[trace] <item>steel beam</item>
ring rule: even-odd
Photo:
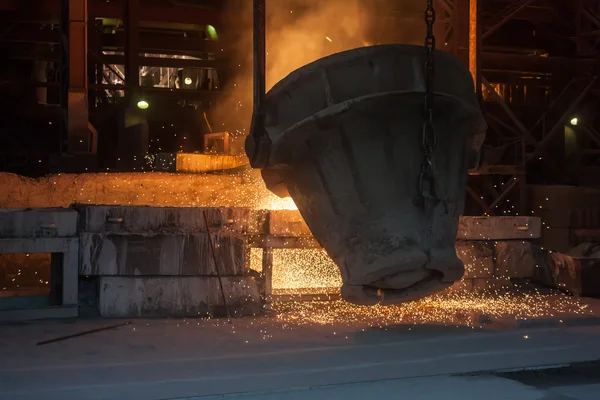
[[[146,0],[143,7],[139,8],[139,21],[150,21],[179,24],[212,25],[219,29],[223,16],[220,10],[213,8],[187,7],[179,6],[175,6],[166,1],[154,0]],[[107,2],[104,0],[89,0],[89,11],[91,17],[96,18],[126,19],[124,16],[123,3],[130,0],[124,0]]]
[[[515,9],[510,11],[509,13],[501,17],[499,21],[494,23],[492,26],[485,31],[482,36],[482,40],[484,40],[497,31],[508,22],[511,20],[524,9],[532,4],[535,0],[521,0],[519,5],[518,3]]]
[[[451,52],[465,65],[469,65],[469,38],[470,16],[469,4],[471,0],[454,0],[454,6],[452,14],[453,24],[453,32],[451,44]]]
[[[481,75],[481,56],[480,58],[481,39],[479,22],[480,16],[479,0],[470,0],[469,15],[469,68],[473,78],[475,86],[475,90],[477,93],[479,98],[481,99],[482,84]]]
[[[553,73],[566,76],[570,76],[579,71],[583,71],[598,64],[597,60],[592,58],[584,59],[575,59],[563,57],[543,57],[534,55],[509,54],[488,52],[482,52],[481,57],[481,61],[485,69],[517,71],[536,73]]]
[[[128,107],[132,107],[138,93],[140,76],[139,63],[140,46],[139,33],[139,24],[140,0],[125,0],[124,6],[125,44],[125,55],[124,59],[125,73],[125,84],[127,88],[125,92],[125,100]],[[121,64],[119,63],[110,63],[113,64]]]
[[[489,205],[487,209],[485,209],[483,215],[487,215],[497,206],[503,201],[512,190],[519,182],[523,178],[515,175],[509,179],[509,183],[494,201]]]
[[[187,38],[182,35],[179,38],[172,35],[165,35],[152,32],[142,32],[140,34],[140,50],[144,53],[162,53],[175,54],[198,53],[209,53],[222,54],[230,47],[220,41],[207,40],[199,38]],[[118,32],[115,34],[103,34],[102,39],[103,47],[124,48],[125,44],[125,35]]]
[[[493,87],[483,76],[482,79],[483,83],[503,109],[511,120],[519,130],[522,137],[532,144],[537,144],[537,142],[531,135],[528,130],[515,115],[510,108]]]
[[[68,152],[72,154],[83,153],[90,153],[93,141],[88,128],[87,75],[87,0],[70,0],[69,5],[69,26],[68,39],[69,43],[68,60],[69,71],[68,108]]]
[[[140,50],[144,53],[165,53],[174,54],[197,53],[218,53],[222,54],[229,46],[220,41],[207,40],[199,37],[195,38],[184,37],[183,33],[179,36],[140,31]],[[7,33],[0,35],[0,42],[24,44],[32,43],[45,44],[59,44],[60,40],[60,31],[45,27],[36,26],[31,24],[20,24],[10,29]],[[101,34],[101,43],[104,48],[124,49],[126,40],[124,32],[116,32],[115,34],[107,33]]]
[[[125,65],[128,62],[135,62],[139,68],[139,66],[159,67],[180,68],[218,69],[226,67],[227,63],[223,61],[215,60],[183,59],[179,58],[147,57],[136,57],[133,54],[130,61],[126,56],[110,55],[99,55],[99,61],[105,64]]]
[[[175,6],[167,1],[155,0],[146,0],[139,14],[140,21],[150,21],[177,24],[212,25],[219,29],[224,16],[220,10],[213,8],[206,8]],[[0,0],[0,11],[13,21],[43,23],[60,23],[61,0],[48,0],[36,1],[34,10],[26,0]],[[124,19],[124,0],[88,0],[88,14],[92,18]]]
[[[582,100],[585,98],[597,81],[597,78],[593,78],[588,84],[570,104],[569,108],[565,111],[561,117],[546,135],[536,146],[535,150],[526,157],[528,162],[533,160],[541,154],[545,147],[561,130],[570,117],[577,108]]]

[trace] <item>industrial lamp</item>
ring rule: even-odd
[[[148,109],[149,105],[149,103],[148,102],[144,100],[139,100],[137,104],[137,107],[142,110]]]
[[[578,124],[578,119],[579,118],[575,117],[570,120],[570,124],[573,126],[577,126]]]

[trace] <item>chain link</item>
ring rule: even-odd
[[[419,197],[417,202],[419,206],[424,207],[426,194],[436,200],[437,198],[435,190],[434,179],[433,152],[437,144],[437,139],[433,119],[433,108],[434,98],[433,83],[435,71],[434,64],[434,54],[436,42],[434,32],[434,25],[436,18],[435,10],[433,6],[433,0],[427,0],[427,7],[425,11],[425,20],[427,27],[427,32],[425,40],[425,46],[427,54],[427,58],[424,69],[426,89],[424,106],[424,120],[422,132],[422,143],[424,159],[421,166],[418,193]],[[427,182],[429,191],[424,187]]]

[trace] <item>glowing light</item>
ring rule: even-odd
[[[578,118],[575,117],[571,119],[570,124],[574,126],[577,126],[578,124]]]
[[[207,33],[211,40],[218,40],[218,34],[215,27],[211,25],[207,25],[206,28]]]
[[[148,102],[144,100],[140,100],[139,102],[138,100],[137,107],[140,109],[144,110],[149,108],[149,104]]]
[[[184,79],[184,83],[187,85],[191,85],[193,81],[192,80],[190,77],[187,77]]]

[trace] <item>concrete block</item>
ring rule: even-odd
[[[529,278],[533,276],[537,264],[535,258],[533,251],[533,246],[531,242],[519,240],[501,241],[495,243],[496,263],[496,267],[495,276],[499,278]]]
[[[297,236],[308,235],[313,236],[309,228],[298,210],[272,210],[269,214],[269,234],[279,236]]]
[[[482,241],[456,241],[456,251],[459,258],[465,265],[465,273],[464,278],[489,278],[493,276],[494,272],[494,257],[493,246],[490,242]]]
[[[85,232],[96,233],[106,232],[124,234],[128,233],[149,234],[180,234],[202,232],[207,232],[204,220],[204,212],[206,212],[209,226],[214,233],[220,230],[239,233],[258,233],[261,214],[257,213],[253,215],[251,209],[225,207],[219,208],[177,207],[139,207],[109,206],[89,206],[81,205],[76,207],[81,213],[81,230]]]
[[[459,240],[501,240],[524,239],[529,240],[541,238],[541,219],[537,217],[461,217],[459,223],[457,238]]]
[[[194,317],[210,315],[216,312],[222,313],[224,305],[218,278],[214,277],[102,277],[100,281],[99,306],[101,316],[114,318],[137,317]],[[261,308],[258,284],[252,277],[224,277],[222,280],[227,301],[233,316],[254,315],[259,313]]]
[[[54,208],[44,209],[25,210],[17,209],[0,209],[0,238],[31,238],[72,237],[76,236],[77,230],[77,221],[78,215],[76,211],[69,209]]]
[[[200,276],[216,276],[217,272],[211,251],[208,233],[202,233],[183,235],[159,235],[155,236],[82,233],[80,243],[80,274],[85,275],[106,275],[129,276],[143,275]],[[242,237],[219,235],[212,235],[220,274],[224,276],[233,275],[243,275],[246,271],[246,248],[245,241]]]
[[[576,295],[590,297],[596,297],[600,296],[600,258],[572,257],[561,253],[548,251],[540,249],[535,249],[535,255],[537,263],[535,271],[533,276],[533,280],[546,286],[569,292]]]
[[[232,169],[240,167],[248,164],[248,159],[245,155],[242,157],[238,157],[230,155],[214,155],[204,154],[178,153],[176,156],[176,172],[193,173],[202,173]]]

